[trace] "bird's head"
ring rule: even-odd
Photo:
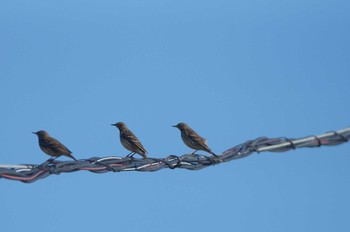
[[[114,124],[110,124],[113,126],[117,127],[119,129],[127,127],[126,126],[126,124],[122,122],[118,122]]]
[[[172,126],[177,128],[181,130],[182,130],[186,128],[188,128],[187,124],[186,124],[182,122],[181,123],[177,123],[179,124]]]
[[[44,130],[40,130],[36,132],[32,132],[32,133],[37,135],[39,137],[47,137],[50,135]]]

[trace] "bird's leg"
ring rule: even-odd
[[[53,163],[55,159],[59,157],[60,156],[55,156],[57,157],[51,157],[51,158],[47,160],[47,162],[52,163]]]
[[[132,158],[135,153],[136,152],[130,152],[126,157]]]
[[[133,156],[137,153],[133,152],[132,153],[132,154],[128,157],[133,158]]]
[[[189,154],[194,155],[195,155],[195,152],[199,151],[197,150],[193,151],[192,153]]]

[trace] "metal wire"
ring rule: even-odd
[[[304,147],[309,147],[332,146],[341,144],[349,141],[350,137],[350,127],[344,129],[315,136],[311,136],[295,139],[283,137],[279,138],[274,138],[260,137],[253,140],[249,140],[225,151],[219,156],[221,160],[213,156],[209,156],[194,154],[186,154],[181,156],[171,155],[165,158],[149,158],[149,160],[133,158],[123,158],[116,156],[102,157],[104,158],[96,157],[75,161],[47,161],[39,165],[32,164],[14,165],[0,165],[0,178],[4,178],[12,180],[16,180],[27,183],[31,183],[44,178],[50,175],[85,170],[96,173],[132,171],[154,172],[166,168],[174,169],[179,168],[191,170],[198,170],[224,162],[242,158],[257,152],[257,153],[269,151],[276,152],[281,152]]]

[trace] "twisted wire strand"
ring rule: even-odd
[[[66,173],[84,170],[96,173],[132,171],[154,172],[166,168],[173,169],[178,168],[190,170],[199,170],[214,165],[242,158],[257,152],[257,153],[270,151],[273,152],[283,152],[299,148],[306,147],[310,148],[324,146],[335,146],[349,141],[350,137],[350,127],[340,130],[330,132],[315,136],[309,136],[297,139],[284,137],[276,138],[259,137],[253,140],[249,140],[233,147],[225,151],[219,156],[221,160],[213,156],[208,156],[196,154],[186,154],[181,156],[171,155],[165,158],[149,158],[149,160],[133,158],[128,157],[124,158],[116,156],[102,157],[93,157],[88,159],[84,159],[76,161],[47,161],[39,165],[32,164],[14,165],[0,165],[0,178],[20,181],[26,183],[31,183],[48,176],[54,174]]]

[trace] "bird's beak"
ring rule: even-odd
[[[115,124],[111,124],[111,126],[115,126]]]
[[[172,127],[177,127],[177,125],[173,125]]]
[[[33,134],[37,134],[37,132],[32,132]]]

